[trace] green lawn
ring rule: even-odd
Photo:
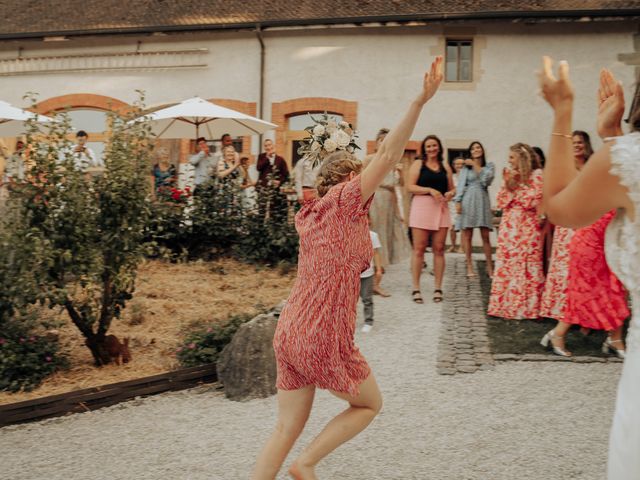
[[[540,345],[540,341],[545,334],[556,325],[556,321],[551,319],[529,320],[506,320],[489,316],[487,320],[488,326],[488,334],[493,354],[513,354],[539,353],[551,352]],[[600,351],[607,334],[603,331],[593,331],[586,337],[580,333],[579,327],[574,326],[568,334],[566,342],[567,349],[576,356],[606,356]],[[487,307],[491,285],[486,273],[485,261],[477,261],[477,268],[480,275],[485,311]]]

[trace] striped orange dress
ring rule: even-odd
[[[296,216],[296,226],[300,239],[297,279],[279,319],[273,342],[277,364],[277,389],[292,390],[311,385],[356,396],[359,392],[359,385],[370,375],[370,368],[354,342],[355,321],[360,284],[360,273],[369,267],[373,253],[367,218],[367,213],[373,196],[363,207],[360,176],[356,176],[353,180],[334,185],[324,197],[306,202]]]

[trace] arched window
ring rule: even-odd
[[[301,141],[308,135],[304,128],[313,124],[309,114],[320,114],[326,112],[333,116],[339,121],[344,120],[357,127],[357,102],[353,102],[334,98],[320,97],[305,97],[273,103],[271,121],[279,126],[276,132],[276,151],[284,157],[291,170],[299,158],[297,151]]]
[[[108,113],[102,110],[98,110],[87,108],[81,108],[68,111],[69,118],[75,135],[79,131],[85,131],[88,135],[87,147],[93,151],[98,161],[102,160],[108,128],[108,123],[107,119]]]
[[[315,113],[306,113],[302,114],[292,115],[288,117],[287,144],[287,152],[290,156],[289,160],[292,168],[294,167],[301,156],[298,153],[298,149],[303,141],[308,135],[304,128],[315,124],[312,118]],[[329,118],[337,122],[343,121],[343,116],[339,114],[329,113]],[[325,112],[316,112],[316,115],[322,114]]]

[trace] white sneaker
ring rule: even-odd
[[[367,333],[371,331],[373,327],[371,324],[364,324],[361,330],[362,333]]]

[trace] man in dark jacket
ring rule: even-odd
[[[266,139],[263,144],[264,146],[264,153],[260,154],[258,158],[256,167],[259,174],[256,189],[258,196],[258,200],[259,210],[267,217],[275,221],[285,219],[287,214],[287,205],[286,196],[280,190],[284,183],[288,181],[289,177],[288,167],[283,157],[276,155],[275,151],[275,147],[272,140]]]
[[[278,189],[289,179],[289,172],[286,162],[283,157],[275,154],[275,147],[271,139],[264,140],[264,153],[259,155],[256,166],[259,173],[258,187],[270,187]]]

